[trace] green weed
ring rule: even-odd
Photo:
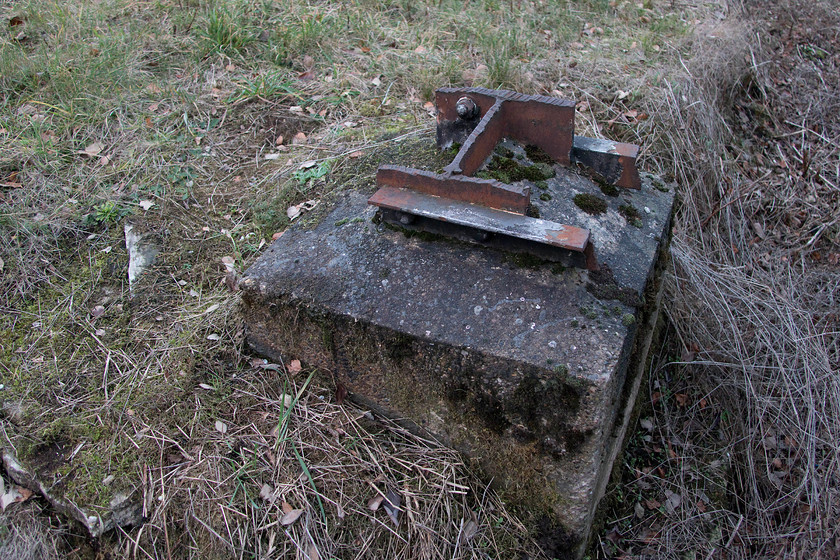
[[[516,89],[520,82],[520,70],[517,58],[522,54],[519,46],[516,31],[509,31],[496,34],[488,33],[482,43],[483,54],[488,68],[486,82],[486,87]]]
[[[131,210],[113,201],[109,200],[95,205],[92,209],[91,213],[87,215],[85,221],[86,225],[95,225],[99,224],[104,225],[117,223],[123,218],[131,214]]]
[[[246,78],[236,82],[238,88],[236,92],[227,99],[228,103],[234,103],[238,101],[257,98],[265,100],[272,100],[284,97],[290,97],[296,100],[302,99],[301,95],[293,83],[285,76],[278,72],[264,73],[252,78]]]
[[[306,169],[302,169],[297,171],[292,174],[292,178],[302,187],[310,187],[313,182],[326,176],[330,171],[332,164],[332,160],[327,160]]]
[[[235,17],[227,8],[212,8],[207,16],[207,20],[203,35],[209,45],[210,49],[228,53],[238,53],[254,40],[240,18]]]

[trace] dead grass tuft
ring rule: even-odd
[[[34,503],[13,504],[4,512],[0,512],[0,557],[9,560],[56,560],[66,557],[67,550],[63,539],[67,533],[66,529],[50,523],[49,517],[44,516],[40,506]]]
[[[682,61],[683,78],[667,80],[657,96],[649,96],[646,110],[659,119],[650,125],[648,164],[680,183],[682,203],[676,218],[671,253],[674,267],[668,309],[682,358],[655,371],[652,391],[654,420],[644,432],[645,449],[660,450],[659,462],[635,475],[631,488],[658,488],[669,521],[651,522],[645,506],[637,512],[636,547],[670,557],[692,549],[707,557],[791,557],[836,555],[840,470],[840,396],[836,266],[827,267],[824,256],[838,251],[836,204],[838,179],[836,123],[824,117],[838,102],[838,88],[818,79],[837,65],[838,41],[806,26],[806,21],[837,22],[827,3],[778,2],[767,7],[768,15],[750,24],[728,24],[703,30],[692,50],[703,55]],[[832,48],[823,60],[810,60],[801,54],[801,44],[819,44]]]

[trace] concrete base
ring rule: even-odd
[[[335,203],[334,209],[315,228],[292,227],[255,262],[241,281],[249,345],[273,359],[296,357],[327,371],[357,399],[379,411],[403,419],[473,457],[501,489],[506,499],[538,515],[549,514],[565,541],[569,558],[581,555],[624,433],[638,384],[628,378],[630,360],[644,360],[638,326],[646,322],[656,298],[647,297],[662,236],[666,235],[674,195],[644,180],[642,190],[607,198],[609,209],[599,219],[577,211],[567,201],[578,192],[601,193],[593,182],[565,170],[548,183],[554,206],[564,210],[563,222],[592,229],[599,261],[606,267],[599,273],[547,264],[522,268],[521,261],[494,250],[421,235],[410,236],[374,223],[375,209],[366,205],[367,193],[344,193]],[[617,210],[629,201],[640,210],[641,228],[628,223]]]

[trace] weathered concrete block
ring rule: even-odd
[[[601,193],[593,182],[561,168],[547,186],[553,197],[539,202],[542,215],[592,230],[600,273],[548,264],[523,267],[521,261],[491,249],[395,231],[374,223],[375,209],[366,204],[368,193],[341,194],[330,214],[314,227],[292,227],[261,256],[241,281],[249,344],[261,353],[278,358],[299,357],[329,372],[359,400],[380,411],[404,419],[474,457],[501,488],[507,499],[552,518],[568,544],[568,556],[579,555],[588,535],[598,501],[602,495],[625,428],[635,385],[629,362],[639,359],[639,326],[651,304],[649,293],[661,238],[667,231],[673,196],[643,181],[642,189],[607,198],[607,212],[593,217],[573,205],[573,196],[582,192]],[[622,216],[618,208],[630,204],[645,209],[635,226]]]

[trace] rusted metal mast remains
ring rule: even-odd
[[[550,97],[525,95],[509,91],[478,88],[441,88],[436,91],[438,146],[442,149],[461,142],[460,151],[441,174],[400,166],[382,165],[377,172],[378,190],[368,201],[382,209],[382,216],[385,221],[417,229],[430,229],[486,245],[492,240],[495,245],[533,252],[542,256],[568,258],[569,253],[578,254],[576,262],[591,270],[598,270],[598,263],[588,229],[528,216],[532,188],[524,183],[508,185],[495,180],[473,177],[501,141],[506,138],[538,147],[560,165],[579,164],[600,181],[623,188],[639,189],[641,184],[636,164],[638,145],[574,136],[574,102]]]

